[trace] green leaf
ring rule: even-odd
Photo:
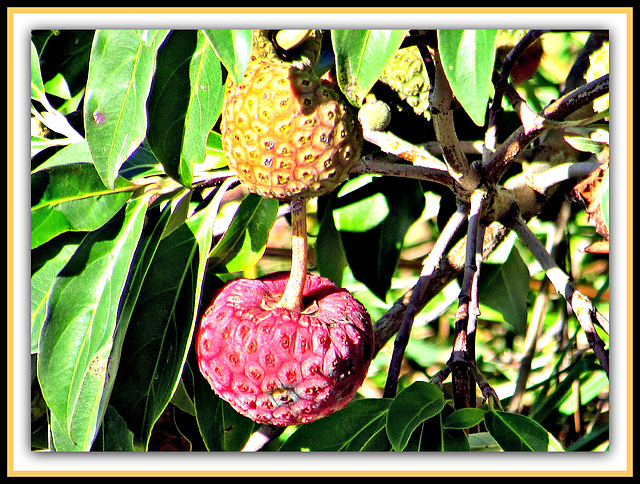
[[[179,382],[190,346],[198,314],[207,258],[211,246],[213,222],[218,212],[221,199],[227,188],[228,184],[219,188],[213,200],[204,208],[163,238],[153,254],[151,263],[144,275],[139,293],[131,310],[130,321],[122,347],[119,364],[124,370],[118,372],[111,399],[111,403],[123,417],[134,434],[134,444],[138,450],[146,450],[152,428],[170,400]]]
[[[386,198],[382,192],[376,192],[364,198],[357,200],[350,204],[336,208],[333,212],[335,225],[338,230],[349,232],[366,232],[383,223],[391,211]],[[346,182],[339,192],[341,197],[360,187],[364,186],[372,181],[375,177],[366,175]]]
[[[126,423],[112,406],[107,406],[103,421],[91,451],[129,452],[134,451],[133,440],[133,435],[127,428]]]
[[[500,447],[493,437],[487,432],[481,432],[472,434],[468,436],[470,451],[488,451],[497,452],[502,451]]]
[[[89,231],[96,230],[110,220],[130,198],[135,187],[129,182],[119,178],[114,182],[115,186],[114,192],[105,188],[93,165],[86,163],[76,163],[72,165],[53,166],[49,169],[36,172],[31,176],[32,192],[31,223],[31,249],[36,247],[67,231]]]
[[[525,334],[527,327],[527,296],[530,285],[530,273],[517,248],[513,246],[508,257],[502,264],[483,264],[480,271],[479,292],[479,299],[480,303],[500,313],[506,323],[510,325],[520,334]]]
[[[484,421],[488,431],[504,451],[538,451],[542,452],[559,451],[563,450],[561,446],[553,436],[549,433],[537,422],[523,415],[499,411],[490,411],[485,414]]]
[[[484,125],[485,115],[491,93],[491,80],[495,58],[495,48],[496,30],[438,30],[438,47],[444,70],[454,95],[476,125],[480,126]]]
[[[229,30],[221,29],[219,30],[202,30],[203,34],[230,75],[233,81],[237,84],[241,81],[245,70],[248,64],[250,57],[252,42],[252,30]]]
[[[72,97],[69,87],[65,79],[60,72],[56,74],[56,75],[44,84],[44,88],[46,92],[55,96],[68,100]]]
[[[119,301],[122,297],[145,218],[148,199],[141,198],[129,204],[123,214],[85,238],[69,262],[58,275],[51,291],[47,319],[42,329],[39,347],[38,376],[44,397],[51,412],[51,431],[56,451],[85,451],[89,449],[97,431],[104,408],[103,389],[109,377],[108,366],[118,314]]]
[[[182,147],[185,134],[185,119],[190,100],[189,65],[197,44],[197,32],[192,30],[175,30],[170,33],[158,52],[157,57],[157,66],[148,103],[149,124],[147,138],[148,144],[155,156],[161,163],[166,173],[175,180],[187,187],[191,185],[192,178],[191,165],[183,165],[181,158]]]
[[[167,174],[186,187],[190,186],[193,178],[193,164],[204,162],[207,138],[220,114],[223,92],[220,63],[210,46],[201,33],[194,31],[182,30],[172,32],[159,51],[157,58],[157,67],[152,91],[149,98],[149,123],[148,142],[155,155],[162,164]]]
[[[425,382],[418,381],[401,391],[393,400],[389,408],[387,419],[387,433],[395,451],[401,451],[405,448],[414,430],[423,422],[440,413],[445,406],[445,400],[442,391],[435,385]]]
[[[86,141],[70,144],[61,149],[44,162],[35,168],[32,172],[32,174],[43,170],[62,165],[69,165],[77,163],[84,163],[91,164],[92,162],[91,155]]]
[[[300,427],[290,436],[280,449],[282,451],[360,451],[371,447],[374,440],[379,442],[380,432],[384,427],[391,399],[381,398],[377,399],[361,399],[352,401],[344,408],[328,416]]]
[[[607,147],[607,143],[602,141],[594,140],[588,137],[582,136],[570,136],[566,135],[568,136],[564,136],[564,140],[571,146],[575,149],[580,151],[593,153],[597,154],[603,151],[603,149]]]
[[[31,44],[30,51],[31,81],[31,99],[40,100],[45,96],[45,90],[40,68],[40,61],[37,50],[32,41]]]
[[[52,139],[31,135],[30,152],[32,158],[39,153],[50,147],[60,146],[64,146],[70,144],[71,140],[67,138],[60,138]]]
[[[348,182],[337,193],[337,199],[334,204],[334,218],[349,265],[355,278],[362,282],[379,298],[384,301],[399,259],[406,234],[411,226],[421,215],[425,205],[425,197],[419,181],[389,177],[365,178],[369,182],[360,186],[358,178]],[[358,205],[356,211],[348,207],[354,204]],[[367,231],[362,231],[362,227],[368,227]],[[354,186],[358,187],[351,191]]]
[[[604,371],[597,371],[588,374],[583,378],[581,380],[579,387],[579,400],[581,405],[586,405],[604,391],[606,391],[609,385],[609,379],[607,375]],[[574,392],[570,392],[567,396],[562,404],[558,406],[558,411],[566,415],[570,415],[575,412],[576,400],[575,402],[576,396]]]
[[[444,428],[457,429],[465,429],[470,428],[482,422],[484,417],[485,411],[479,408],[460,408],[447,416],[443,423]]]
[[[270,231],[276,219],[278,208],[278,201],[274,199],[267,199],[254,194],[249,194],[241,203],[232,221],[223,238],[216,244],[209,257],[211,270],[217,273],[224,272],[234,272],[241,271],[253,265],[262,257]]]
[[[365,97],[379,78],[390,58],[399,47],[407,32],[406,30],[332,30],[333,50],[334,48],[338,83],[340,88],[354,106],[361,106]]]
[[[214,131],[212,131],[208,134],[205,149],[206,154],[204,162],[200,166],[196,166],[194,170],[199,170],[203,171],[210,170],[226,167],[227,163],[226,156],[222,146],[221,135]]]
[[[197,40],[197,45],[189,67],[190,91],[190,97],[185,122],[185,129],[183,145],[181,155],[181,166],[184,171],[191,170],[192,163],[201,164],[207,155],[207,147],[209,135],[220,114],[224,92],[222,77],[221,66],[219,61],[203,33],[199,30]]]
[[[92,158],[98,172],[107,187],[114,188],[120,166],[138,147],[146,136],[147,126],[147,100],[154,75],[156,52],[169,31],[154,30],[98,30],[95,34],[91,54],[84,107],[84,127]]]
[[[321,276],[325,277],[332,281],[336,285],[341,286],[344,270],[347,265],[346,257],[339,233],[336,228],[332,208],[335,201],[335,196],[326,196],[318,200],[318,214],[321,218],[318,232],[315,243],[316,253],[316,268]]]
[[[75,252],[85,235],[84,233],[74,233],[70,232],[59,236],[47,243],[42,245],[31,251],[31,353],[37,353],[42,325],[44,324],[48,310],[48,302],[51,290],[58,274],[68,262]]]

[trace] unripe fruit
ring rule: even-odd
[[[368,130],[379,131],[385,130],[391,120],[391,112],[389,106],[382,101],[377,101],[365,104],[359,109],[358,118],[363,128]]]
[[[293,311],[277,306],[288,280],[288,273],[280,272],[258,279],[237,279],[226,284],[215,296],[210,306],[204,314],[196,336],[196,349],[200,370],[217,394],[232,405],[237,411],[259,423],[283,426],[310,422],[344,407],[354,396],[364,380],[373,354],[373,331],[370,318],[365,308],[347,290],[339,288],[328,280],[317,275],[307,274],[301,311]]]
[[[429,94],[430,82],[424,62],[419,50],[416,46],[411,46],[404,48],[398,49],[388,62],[380,78],[381,81],[389,86],[398,93],[399,97],[410,105],[416,113],[430,119],[430,111]]]

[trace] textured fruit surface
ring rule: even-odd
[[[241,413],[259,423],[283,426],[310,422],[344,407],[353,397],[365,378],[373,353],[373,332],[370,318],[364,307],[347,291],[336,286],[327,279],[311,274],[307,275],[304,293],[304,311],[297,312],[275,307],[285,289],[288,273],[280,272],[258,279],[237,279],[226,284],[217,294],[203,316],[196,338],[196,350],[201,371],[216,393]]]
[[[229,164],[248,190],[267,198],[290,199],[297,196],[310,198],[328,193],[345,180],[350,170],[360,157],[362,144],[362,130],[356,118],[334,90],[315,76],[310,68],[300,68],[293,64],[253,55],[240,84],[228,83],[222,113],[221,131],[223,147]]]
[[[398,49],[386,65],[380,79],[383,82],[387,84],[398,93],[399,97],[407,102],[413,109],[416,113],[425,116],[428,120],[430,117],[429,91],[430,83],[426,69],[421,55],[419,49],[415,46],[412,46],[404,48]]]

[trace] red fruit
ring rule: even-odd
[[[217,394],[232,405],[237,411],[259,423],[283,426],[310,422],[344,407],[354,396],[366,376],[373,354],[373,332],[371,320],[364,306],[347,291],[336,286],[327,279],[311,274],[307,275],[303,298],[303,310],[299,312],[277,307],[289,277],[289,273],[281,272],[258,279],[239,279],[229,282],[215,295],[212,303],[203,316],[196,338],[196,349],[200,370]]]

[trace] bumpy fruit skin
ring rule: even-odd
[[[311,274],[307,275],[304,294],[305,310],[299,313],[275,307],[286,286],[288,273],[280,272],[258,279],[237,279],[226,284],[215,296],[211,305],[204,314],[196,336],[196,349],[200,370],[217,394],[232,405],[240,413],[259,423],[283,426],[309,422],[327,415],[345,406],[353,397],[363,382],[373,355],[373,331],[370,318],[364,307],[347,291],[336,286],[327,279]]]
[[[430,81],[421,55],[419,49],[415,46],[402,48],[397,50],[385,67],[380,79],[384,83],[388,85],[398,93],[399,97],[410,105],[416,113],[424,116],[425,118],[430,119],[430,110],[429,95]]]
[[[240,85],[228,81],[223,107],[221,126],[222,144],[230,166],[247,189],[264,197],[286,200],[298,197],[310,198],[330,192],[346,179],[350,170],[360,157],[363,140],[359,122],[334,90],[314,75],[312,68],[275,60],[272,54],[252,57]]]

